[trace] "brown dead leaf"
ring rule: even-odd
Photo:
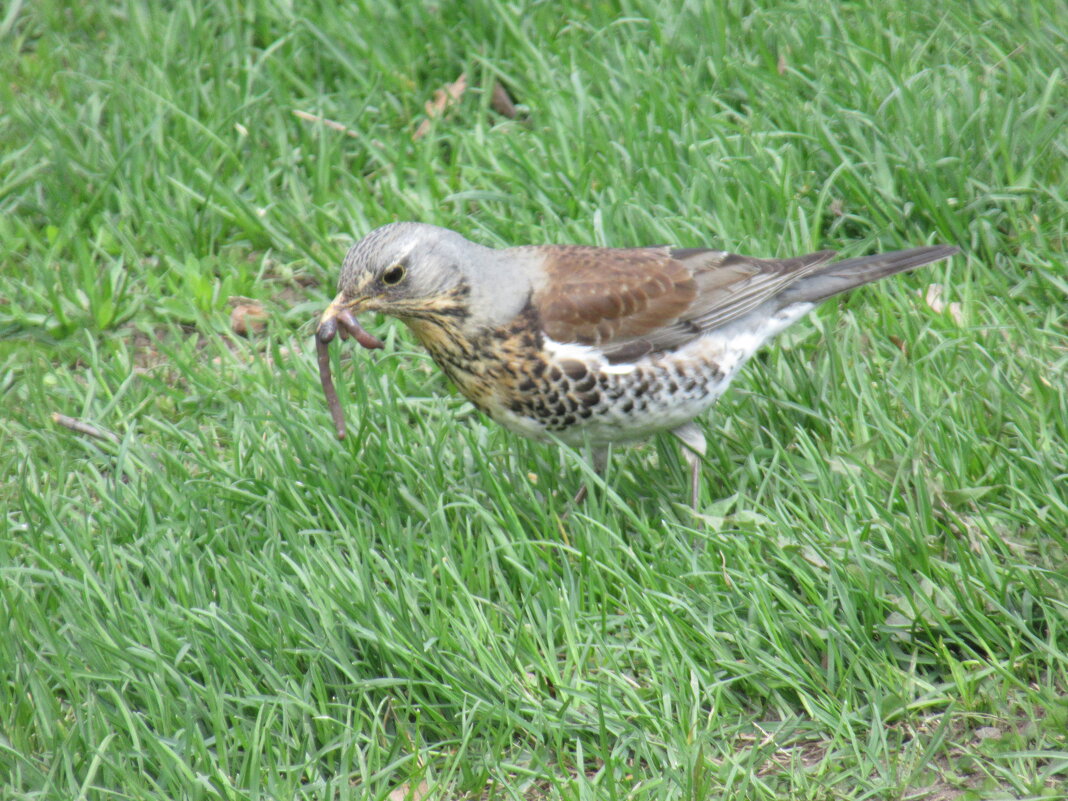
[[[963,318],[961,306],[959,302],[953,302],[946,304],[942,297],[944,287],[940,284],[930,284],[923,295],[924,299],[927,304],[935,313],[940,314],[948,312],[950,316],[958,326],[963,325]]]
[[[777,64],[777,71],[780,76],[784,75],[787,70],[787,62],[786,57],[784,53],[780,53],[778,57]]]
[[[419,801],[429,794],[429,787],[425,781],[421,781],[418,785],[413,788],[407,782],[392,791],[389,796],[389,801]]]
[[[1005,734],[1001,729],[995,726],[985,726],[975,730],[974,735],[976,740],[980,741],[990,739],[999,739]]]
[[[495,81],[493,86],[490,104],[494,111],[503,116],[509,119],[515,119],[518,113],[513,100],[508,92],[505,88],[499,81]]]
[[[54,411],[51,417],[53,422],[66,428],[93,438],[105,440],[118,441],[119,439],[114,433],[97,427],[78,419],[69,417]]]
[[[267,314],[261,303],[256,302],[240,303],[233,308],[230,318],[231,330],[240,336],[247,336],[260,333],[266,328]]]
[[[428,133],[433,120],[442,116],[446,110],[460,99],[467,88],[467,78],[466,73],[462,73],[453,83],[447,85],[443,88],[435,91],[433,99],[425,104],[427,119],[423,120],[413,135],[413,140],[419,140]]]

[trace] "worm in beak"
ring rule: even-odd
[[[383,343],[360,326],[350,308],[346,308],[341,305],[339,296],[328,307],[321,316],[316,333],[316,345],[320,378],[338,438],[344,439],[346,432],[344,415],[330,371],[329,343],[334,339],[340,325],[343,337],[350,334],[362,346],[369,349],[379,349],[383,347]]]

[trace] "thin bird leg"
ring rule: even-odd
[[[597,475],[603,477],[607,466],[609,450],[608,446],[593,446],[592,449],[591,459],[593,468]],[[582,503],[586,498],[588,494],[588,484],[584,483],[573,499],[572,504],[576,506]]]
[[[706,440],[702,431],[691,421],[671,431],[671,433],[682,443],[682,453],[690,468],[691,490],[691,508],[696,511],[698,502],[700,470],[707,448]]]

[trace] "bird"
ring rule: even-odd
[[[762,259],[706,247],[655,246],[622,248],[549,244],[494,248],[475,243],[453,230],[419,222],[394,222],[374,229],[350,247],[342,263],[336,295],[320,317],[315,331],[320,375],[339,439],[345,436],[344,417],[330,373],[329,345],[339,330],[366,348],[382,348],[382,342],[362,328],[355,315],[378,311],[402,320],[465,398],[495,422],[521,436],[591,448],[594,470],[603,474],[610,444],[639,440],[666,430],[678,438],[690,471],[690,506],[697,508],[706,438],[694,420],[715,403],[751,356],[768,341],[829,298],[876,280],[950,257],[960,249],[950,245],[933,245],[834,261],[835,251],[825,250],[793,258]],[[574,500],[586,497],[585,485]]]

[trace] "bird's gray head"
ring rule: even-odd
[[[345,437],[345,426],[341,407],[331,377],[328,345],[340,330],[368,348],[381,348],[384,344],[361,327],[355,315],[363,311],[377,311],[398,317],[406,323],[426,347],[433,349],[509,321],[528,301],[531,292],[530,271],[533,262],[470,242],[451,230],[421,223],[403,222],[377,228],[351,247],[344,260],[337,295],[320,317],[316,333],[320,375],[339,437]]]
[[[362,310],[379,311],[405,319],[421,318],[450,297],[465,293],[468,281],[464,268],[483,249],[450,230],[426,224],[403,222],[390,224],[373,230],[350,248],[343,262],[338,287],[339,294],[336,302],[356,312]]]
[[[472,243],[453,231],[426,224],[405,222],[389,224],[371,232],[351,247],[343,262],[337,295],[320,317],[316,333],[320,376],[340,438],[345,436],[344,419],[330,373],[328,346],[340,328],[343,336],[350,335],[366,348],[382,348],[382,342],[364,330],[354,316],[362,311],[379,311],[403,319],[423,340],[429,331],[451,321],[461,325],[470,315],[470,269],[480,270],[491,250]]]
[[[351,247],[344,260],[337,295],[320,319],[318,333],[320,340],[329,342],[339,326],[369,348],[381,345],[359,327],[354,316],[362,311],[377,311],[400,318],[410,326],[425,346],[447,328],[462,328],[468,337],[478,330],[502,325],[519,312],[528,298],[531,286],[528,260],[469,241],[456,232],[428,224],[401,221],[375,229]]]

